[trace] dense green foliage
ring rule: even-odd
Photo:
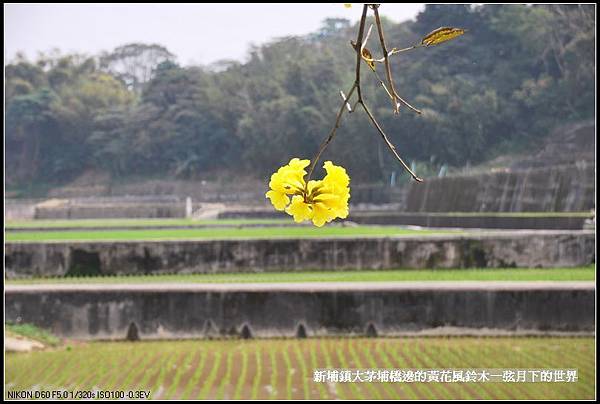
[[[43,57],[33,63],[19,58],[6,66],[6,120],[7,178],[9,185],[21,185],[33,182],[66,183],[86,170],[109,171],[114,178],[153,177],[212,179],[224,173],[241,173],[257,177],[267,175],[291,157],[311,158],[333,125],[335,114],[340,105],[339,89],[347,91],[353,81],[355,56],[349,42],[356,34],[358,26],[345,20],[327,19],[319,31],[308,36],[281,38],[250,50],[247,63],[225,62],[207,67],[180,67],[167,50],[158,45],[129,44],[110,53],[88,58],[76,55]],[[420,117],[403,108],[399,116],[393,115],[388,99],[369,70],[363,68],[364,96],[402,156],[433,172],[443,165],[460,166],[484,161],[499,153],[513,151],[526,144],[537,142],[557,125],[595,115],[595,5],[484,6],[430,5],[415,20],[397,24],[385,20],[386,37],[391,47],[406,47],[418,42],[422,36],[441,25],[467,28],[467,34],[451,42],[429,48],[423,48],[393,56],[395,81],[400,94],[425,112]],[[323,156],[347,167],[354,181],[380,181],[401,170],[361,111],[345,116],[338,136]],[[368,44],[379,58],[375,34]]]

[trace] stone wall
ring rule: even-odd
[[[468,228],[491,229],[514,229],[563,230],[583,230],[586,219],[593,217],[591,213],[587,217],[579,215],[565,216],[540,215],[522,216],[503,216],[496,214],[480,214],[476,215],[470,214],[416,213],[381,212],[361,212],[350,215],[349,220],[359,224],[382,225],[404,225],[439,228]]]
[[[69,242],[10,242],[5,244],[5,278],[17,278],[74,275],[111,275],[169,273],[220,273],[325,270],[345,270],[411,268],[527,267],[568,267],[586,265],[595,262],[595,231],[513,231],[481,234],[346,238],[266,239],[236,240],[145,241]]]
[[[593,333],[595,329],[595,290],[593,282],[551,283],[506,282],[482,283],[427,282],[421,283],[400,282],[394,283],[362,285],[358,283],[309,284],[167,285],[78,285],[8,286],[5,291],[5,319],[9,322],[32,323],[63,337],[82,339],[125,339],[127,335],[143,339],[217,337],[279,337],[341,335],[393,336],[397,335],[458,334],[472,334],[582,332]]]
[[[5,199],[5,220],[30,220],[34,218],[35,214],[35,205],[40,202],[39,200],[23,199]]]
[[[185,203],[165,203],[163,204],[126,204],[112,205],[108,204],[102,205],[83,205],[75,206],[71,205],[59,207],[37,207],[35,210],[35,219],[65,219],[124,218],[181,218],[185,217]]]
[[[591,212],[586,217],[579,214],[564,215],[558,216],[550,214],[546,215],[541,214],[517,216],[508,214],[504,215],[492,213],[488,214],[451,213],[417,212],[400,212],[389,210],[377,210],[369,211],[354,209],[351,206],[348,221],[360,224],[371,225],[384,225],[415,226],[441,228],[468,228],[491,229],[525,229],[548,230],[583,230],[586,219],[594,217]],[[269,208],[237,209],[228,209],[218,214],[218,219],[262,219],[289,218],[288,214]],[[339,220],[335,222],[344,222]]]
[[[594,162],[577,164],[475,175],[438,178],[428,178],[424,183],[411,183],[403,210],[409,212],[543,212],[588,211],[594,208],[595,176]]]

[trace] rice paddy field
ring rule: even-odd
[[[52,349],[27,353],[7,353],[5,369],[5,399],[8,391],[37,390],[116,390],[149,392],[151,398],[176,399],[535,399],[593,399],[595,395],[595,346],[593,338],[512,338],[482,337],[441,338],[366,338],[278,340],[200,340],[149,342],[112,342],[72,343]],[[313,381],[313,370],[326,368],[333,369],[500,369],[578,369],[577,382],[512,383],[423,383],[389,382],[322,383]]]

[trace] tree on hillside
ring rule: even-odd
[[[150,81],[154,75],[156,69],[161,63],[175,60],[175,56],[164,47],[157,44],[132,43],[118,47],[110,53],[103,54],[99,59],[101,69],[110,73],[124,82],[128,88],[132,90],[136,93],[140,93],[146,83]]]

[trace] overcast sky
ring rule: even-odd
[[[320,4],[4,4],[5,40],[5,62],[12,60],[18,51],[22,51],[29,59],[35,59],[40,51],[47,52],[57,47],[64,53],[72,52],[95,54],[103,50],[109,51],[120,45],[133,42],[156,43],[166,46],[178,59],[181,64],[209,64],[221,59],[231,59],[244,60],[249,44],[262,44],[274,38],[289,35],[303,35],[314,31],[320,27],[322,20],[329,17],[342,17],[355,21],[359,20],[362,8],[358,3],[347,9],[341,4]],[[397,22],[412,19],[424,8],[424,4],[382,4],[380,13]]]

